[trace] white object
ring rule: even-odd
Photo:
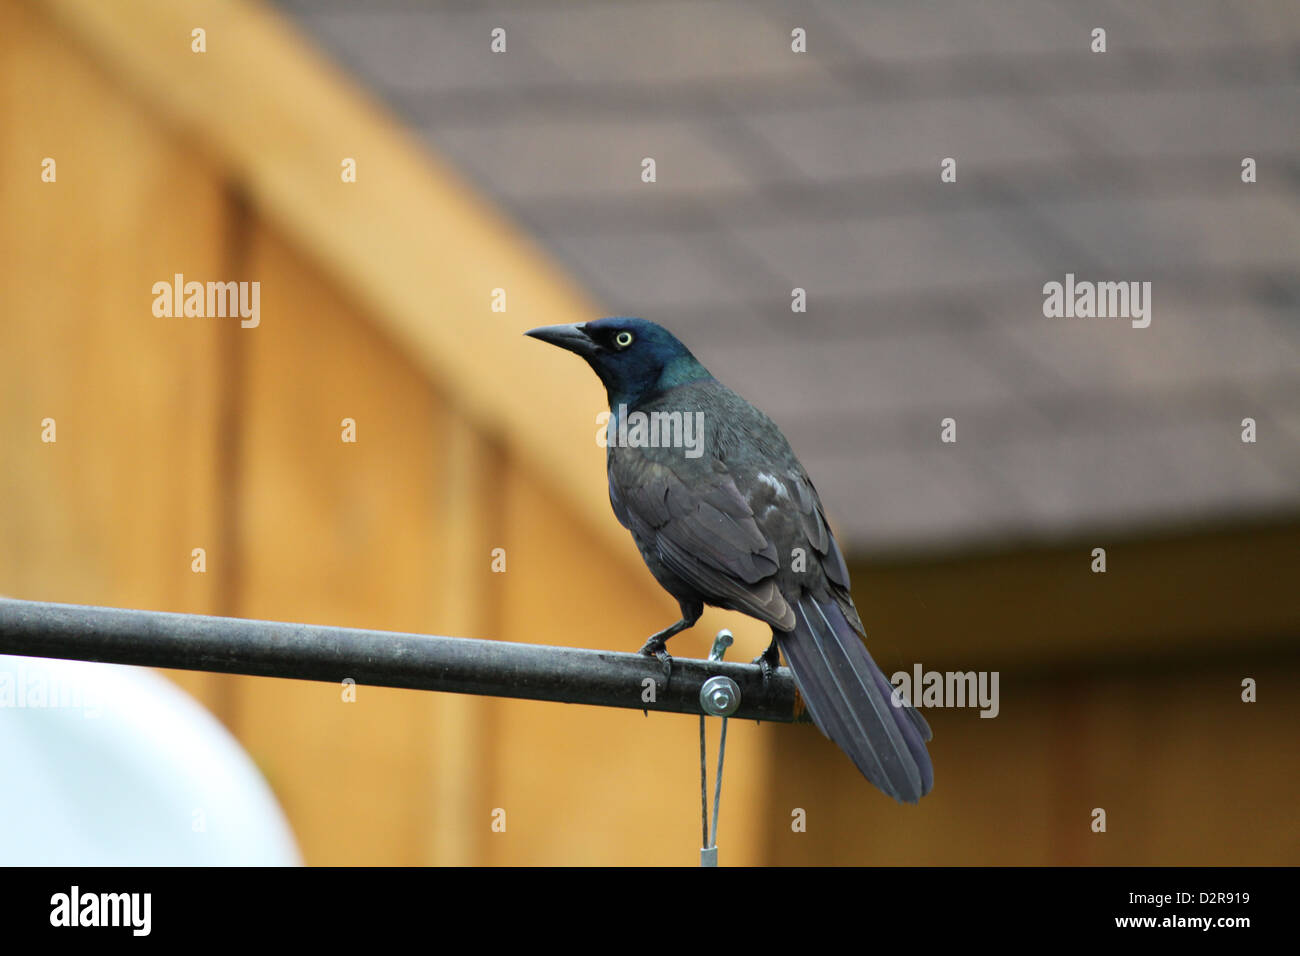
[[[302,862],[290,828],[267,783],[238,743],[212,715],[174,684],[147,668],[0,655],[0,865],[118,866],[143,865],[298,865]]]

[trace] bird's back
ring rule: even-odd
[[[805,591],[842,600],[856,626],[861,627],[848,592],[849,579],[844,560],[828,528],[816,490],[783,434],[769,417],[714,378],[672,388],[629,410],[625,414],[674,415],[690,416],[703,436],[697,447],[641,447],[609,444],[608,461],[611,497],[645,499],[647,484],[667,496],[678,491],[677,512],[688,512],[692,498],[705,503],[700,522],[720,538],[721,548],[735,553],[717,556],[719,570],[732,571],[749,584],[755,583],[753,562],[742,561],[745,547],[752,547],[772,560],[763,577],[771,577],[788,604]],[[661,535],[666,532],[662,521],[635,521],[644,533],[647,522]],[[705,602],[720,605],[714,598],[726,598],[726,594],[704,594]],[[775,626],[791,624],[785,616],[767,621]],[[712,512],[720,501],[732,507],[717,507],[729,521]],[[654,518],[665,519],[669,512],[656,509]],[[636,536],[638,529],[623,521]]]

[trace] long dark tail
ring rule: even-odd
[[[821,602],[805,595],[796,606],[796,628],[790,632],[776,632],[801,694],[816,725],[848,754],[860,771],[882,791],[900,801],[915,803],[933,787],[933,770],[925,743],[932,735],[928,724],[910,704],[895,706],[892,701],[894,688],[870,656],[862,639],[833,600]]]

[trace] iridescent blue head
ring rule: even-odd
[[[585,359],[605,385],[611,409],[623,404],[633,408],[642,402],[678,385],[709,378],[710,374],[680,341],[662,327],[641,318],[612,317],[579,324],[550,326],[533,329],[524,334],[578,354]]]

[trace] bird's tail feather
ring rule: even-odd
[[[801,694],[816,725],[848,754],[860,771],[882,791],[900,801],[914,802],[931,790],[934,772],[924,742],[932,737],[928,724],[910,704],[893,705],[894,688],[871,658],[863,641],[834,600],[821,602],[805,594],[796,607],[795,630],[777,634]]]

